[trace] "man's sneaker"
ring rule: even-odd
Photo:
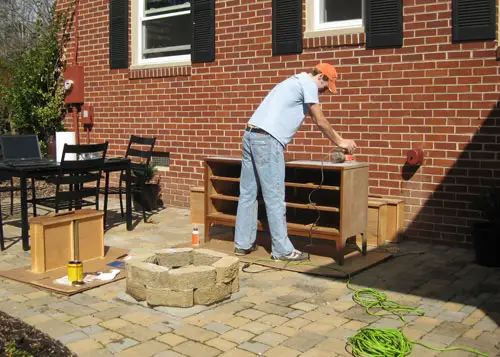
[[[255,243],[250,247],[251,248],[245,249],[235,248],[234,253],[238,256],[243,256],[251,253],[257,250],[257,247]]]
[[[300,261],[309,260],[309,253],[299,251],[299,250],[294,249],[290,254],[281,256],[279,257],[271,257],[276,261]]]

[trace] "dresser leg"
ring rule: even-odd
[[[210,221],[205,221],[204,230],[204,243],[207,244],[210,242],[210,228],[212,224]]]
[[[367,252],[367,236],[365,232],[363,232],[362,234],[361,232],[362,240],[362,255],[365,256],[366,256]]]
[[[344,251],[345,241],[341,240],[340,242],[338,241],[336,241],[336,257],[335,259],[339,265],[343,265],[344,263]]]

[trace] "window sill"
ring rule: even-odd
[[[341,29],[335,29],[315,31],[306,31],[304,34],[304,48],[334,47],[350,45],[365,45],[365,30],[363,26],[360,27],[357,27]]]
[[[161,64],[154,64],[134,65],[130,66],[130,72],[129,79],[157,78],[164,77],[191,76],[191,61],[188,62],[165,63]]]
[[[353,34],[364,33],[365,31],[364,26],[361,26],[357,27],[344,28],[332,29],[328,29],[312,31],[306,31],[304,34],[304,38],[312,38],[330,36]]]

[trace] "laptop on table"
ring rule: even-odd
[[[1,135],[0,140],[1,150],[3,158],[3,163],[10,166],[21,167],[29,167],[45,166],[53,164],[52,160],[42,157],[39,143],[36,135]]]

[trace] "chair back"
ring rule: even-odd
[[[87,197],[95,196],[96,203],[98,203],[100,182],[106,154],[108,146],[107,142],[99,144],[83,145],[71,145],[65,144],[62,155],[59,175],[56,181],[56,201],[71,201],[77,204]],[[68,185],[70,189],[64,192],[60,189],[60,185]],[[68,159],[69,157],[77,159]]]
[[[126,152],[126,158],[131,159],[131,168],[133,176],[143,176],[147,169],[151,161],[152,156],[156,139],[156,137],[143,137],[131,135],[128,146]],[[133,179],[132,179],[132,181],[138,181]]]
[[[0,172],[0,182],[4,181],[9,180],[12,178],[12,175],[5,172]],[[3,150],[1,144],[1,139],[0,141],[0,162],[3,161]]]
[[[151,159],[154,147],[156,141],[156,137],[142,137],[131,135],[126,152],[125,156],[133,162],[140,163],[145,165],[149,164]]]

